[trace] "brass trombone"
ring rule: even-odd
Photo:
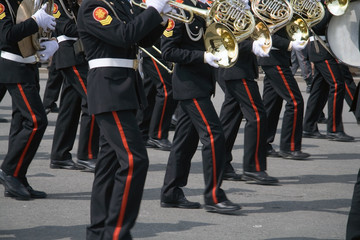
[[[154,56],[148,51],[145,49],[141,47],[138,48],[149,56],[155,61],[162,67],[170,74],[172,74],[174,70],[175,64],[176,63],[172,63],[171,69]],[[161,52],[157,47],[153,46],[151,47],[156,51],[161,54]]]

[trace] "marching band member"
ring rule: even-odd
[[[337,61],[316,39],[313,35],[310,40],[309,57],[310,61],[314,63],[314,75],[310,95],[306,107],[303,128],[303,137],[314,138],[326,138],[318,131],[317,121],[326,103],[328,103],[328,110],[327,133],[326,137],[330,140],[346,142],[353,141],[353,137],[345,134],[342,119],[342,115],[345,92],[345,86],[340,64]],[[330,20],[332,15],[325,6],[325,16],[320,23],[316,24],[313,28],[314,32],[324,41],[326,42],[325,33],[327,25]],[[324,0],[320,1],[324,4]]]
[[[179,100],[179,116],[165,174],[164,183],[161,192],[161,207],[191,208],[195,209],[201,207],[200,203],[187,200],[182,189],[187,183],[192,158],[197,148],[200,139],[202,145],[202,152],[205,186],[204,195],[205,207],[206,211],[221,213],[231,213],[240,209],[240,206],[228,200],[224,191],[220,188],[224,169],[225,157],[225,139],[220,121],[210,98],[215,89],[214,68],[218,67],[216,61],[221,60],[205,50],[203,35],[206,25],[205,20],[194,15],[194,21],[188,24],[171,21],[162,38],[161,47],[163,59],[167,61],[176,63],[172,79],[174,95],[174,99]],[[208,5],[202,1],[190,0],[184,0],[182,3],[199,8],[207,9]]]
[[[5,74],[1,74],[0,83],[5,85],[12,98],[12,107],[13,111],[12,116],[9,139],[8,151],[1,166],[1,179],[5,187],[5,196],[11,196],[17,199],[26,200],[33,198],[44,198],[47,196],[45,192],[34,190],[27,181],[26,175],[28,168],[36,153],[48,123],[46,115],[39,93],[39,72],[35,55],[27,57],[22,57],[18,44],[19,41],[38,32],[40,27],[45,30],[49,31],[54,30],[55,24],[55,19],[45,11],[47,4],[44,5],[29,18],[21,23],[15,24],[15,15],[22,1],[12,1],[0,0],[0,47],[1,51],[0,64],[0,72]],[[41,61],[47,61],[50,56],[52,56],[59,46],[55,40],[49,40],[39,44],[46,49],[38,52]]]
[[[303,119],[304,103],[301,92],[290,68],[291,60],[291,49],[298,50],[302,49],[308,44],[301,41],[290,41],[287,36],[284,27],[272,35],[273,49],[269,52],[270,57],[260,57],[259,64],[265,72],[264,82],[263,97],[264,104],[267,114],[267,154],[273,156],[279,156],[286,158],[297,160],[309,158],[309,154],[301,151],[302,143],[302,125]],[[286,102],[281,130],[280,143],[280,150],[278,154],[271,145],[275,137],[283,100],[287,101]]]
[[[144,76],[143,80],[145,93],[146,93],[148,101],[148,106],[144,109],[138,111],[137,116],[141,132],[142,132],[144,141],[146,141],[147,146],[166,151],[170,151],[172,144],[168,139],[168,135],[171,123],[172,116],[175,110],[177,103],[173,98],[173,93],[171,79],[172,75],[161,66],[151,57],[146,53],[142,51],[142,68]],[[159,53],[151,47],[146,49],[149,53],[160,61],[165,65],[169,64],[162,60],[161,54]],[[160,49],[160,39],[153,45],[159,49]]]
[[[61,73],[64,79],[61,95],[60,106],[54,133],[50,158],[50,167],[54,169],[83,169],[93,173],[99,149],[99,130],[94,115],[89,114],[87,100],[87,79],[88,65],[83,50],[78,45],[78,34],[76,22],[77,12],[81,1],[76,2],[60,0],[55,0],[53,15],[56,19],[57,24],[55,31],[59,44],[59,51],[54,55],[56,67]],[[77,153],[77,162],[75,163],[72,159],[71,151],[75,142],[80,115],[81,115],[80,126],[80,130]]]
[[[100,150],[96,166],[91,199],[91,223],[87,230],[87,239],[132,239],[130,230],[134,225],[138,214],[149,162],[148,157],[136,119],[136,111],[139,107],[144,105],[145,96],[135,68],[136,64],[137,44],[143,47],[150,47],[161,35],[167,23],[167,18],[159,15],[172,9],[166,4],[167,0],[146,0],[147,9],[140,14],[135,16],[131,3],[127,0],[109,1],[87,0],[82,3],[78,16],[78,31],[84,46],[90,69],[88,73],[88,108],[90,114],[95,114],[96,120],[100,129]]]
[[[224,131],[226,142],[226,156],[225,170],[223,180],[240,180],[255,181],[256,183],[265,185],[278,183],[278,179],[270,176],[266,173],[266,113],[257,83],[255,80],[258,76],[258,66],[256,56],[267,57],[267,55],[262,48],[263,44],[262,40],[255,40],[247,39],[239,43],[239,57],[235,65],[230,68],[223,68],[219,69],[218,81],[220,86],[224,84],[223,89],[225,93],[225,99],[220,112],[220,118]],[[240,125],[243,115],[246,120],[244,132],[243,174],[242,176],[236,173],[231,164],[232,157],[231,153]]]

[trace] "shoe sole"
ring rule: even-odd
[[[266,182],[258,180],[258,179],[252,177],[246,176],[244,176],[242,177],[243,181],[249,182],[253,182],[260,185],[276,185],[280,182],[276,181],[266,181]]]
[[[74,166],[67,166],[52,164],[50,164],[50,168],[53,169],[59,169],[74,170],[82,170],[83,168],[84,167]]]
[[[281,154],[280,152],[280,156],[285,159],[300,160],[309,160],[307,159],[311,156],[310,155],[306,157],[295,157],[291,155],[285,154]]]
[[[329,137],[326,138],[330,141],[346,142],[354,142],[355,141],[353,138],[352,140],[348,139],[350,140],[340,139]]]
[[[220,209],[210,205],[205,205],[204,208],[207,212],[212,212],[226,214],[230,214],[238,211],[242,208],[241,207],[234,209]]]
[[[169,203],[167,203],[161,202],[160,206],[163,208],[174,208],[189,209],[200,209],[201,207],[201,205],[197,206],[194,206],[196,205],[189,207],[191,206],[185,206]]]
[[[78,168],[82,168],[78,170],[80,170],[88,172],[94,172],[95,170],[96,169],[86,166],[88,165],[82,164],[78,162],[77,164]]]
[[[153,148],[164,151],[169,151],[172,149],[170,148],[165,148],[160,145],[156,144],[158,143],[152,142],[151,140],[147,141],[149,142],[148,145]]]

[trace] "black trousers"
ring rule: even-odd
[[[360,238],[360,169],[357,176],[357,181],[354,187],[354,190],[352,200],[351,207],[348,218],[346,233],[346,240],[359,240]]]
[[[23,76],[30,80],[26,83],[9,83],[4,84],[11,96],[12,100],[12,117],[9,136],[8,151],[0,168],[7,174],[19,178],[25,178],[28,168],[36,153],[45,131],[48,123],[47,118],[39,93],[39,74],[37,66],[31,66],[33,69],[33,76]]]
[[[143,143],[141,134],[135,118],[135,111],[129,110],[125,111],[111,112],[95,115],[101,132],[100,141],[101,148],[96,166],[91,199],[91,224],[87,230],[87,240],[129,239],[131,239],[130,230],[134,224],[138,214],[149,162],[146,149]]]
[[[267,142],[269,146],[274,140],[276,133],[280,114],[284,99],[286,102],[281,130],[280,143],[280,151],[300,151],[302,142],[302,127],[304,107],[304,102],[298,85],[289,67],[273,66],[262,66],[265,73],[264,82],[263,98],[264,104],[267,114]]]
[[[202,146],[202,159],[205,185],[204,198],[206,204],[218,203],[227,200],[225,193],[220,187],[221,186],[225,160],[225,139],[220,121],[209,96],[205,98],[197,98],[179,101],[179,118],[176,126],[173,144],[168,161],[164,180],[164,184],[161,191],[161,200],[165,202],[172,202],[177,200],[184,196],[181,187],[186,186],[191,164],[191,160],[196,150],[200,139]]]
[[[139,110],[137,114],[138,123],[143,134],[144,141],[149,137],[157,139],[167,139],[171,122],[171,118],[175,110],[177,102],[173,99],[173,95],[171,79],[171,75],[162,67],[151,58],[145,57],[142,64],[144,76],[143,82],[148,102],[148,106],[143,110]]]
[[[50,107],[54,105],[58,99],[63,81],[63,77],[60,71],[55,68],[55,62],[51,60],[51,64],[48,68],[48,78],[45,89],[43,99],[43,104],[45,109]]]
[[[326,103],[328,103],[328,115],[327,132],[340,132],[344,131],[342,117],[343,105],[345,93],[345,85],[340,66],[334,59],[333,59],[323,61],[314,63],[315,67],[314,76],[310,94],[306,108],[303,127],[304,131],[312,132],[318,130],[317,121]]]
[[[341,67],[341,72],[344,79],[345,89],[345,100],[349,107],[351,107],[353,102],[355,93],[356,91],[356,87],[357,87],[355,83],[352,75],[349,69],[349,67],[343,64],[341,64],[340,69]]]
[[[94,115],[89,115],[87,105],[87,100],[86,79],[88,68],[86,65],[80,65],[62,69],[60,70],[64,78],[63,90],[62,91],[58,116],[56,123],[52,146],[51,155],[51,160],[66,160],[72,158],[71,151],[75,142],[80,115],[81,113],[80,130],[77,155],[77,159],[85,160],[96,159],[99,151],[99,130]]]
[[[232,157],[231,151],[232,151],[243,115],[246,119],[246,123],[244,131],[244,143],[243,170],[251,172],[262,171],[266,171],[266,113],[257,83],[254,79],[240,79],[238,80],[230,80],[224,81],[226,86],[225,91],[225,98],[220,113],[220,120],[222,124],[224,132],[226,144],[226,156],[225,172],[230,172],[234,170],[231,165]],[[223,87],[222,80],[218,79],[219,85]]]
[[[5,95],[7,90],[5,84],[1,83],[0,84],[0,102],[1,102]]]

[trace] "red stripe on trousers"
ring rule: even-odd
[[[162,125],[167,103],[168,95],[165,83],[164,82],[162,75],[155,60],[152,58],[151,58],[156,69],[159,77],[163,85],[164,91],[164,96],[165,94],[164,100],[164,104],[162,110],[161,118],[159,123],[158,132],[158,139],[161,139],[162,137]]]
[[[350,90],[348,85],[347,85],[345,81],[346,92],[347,91],[349,96],[352,101],[353,101],[353,96]]]
[[[259,161],[258,154],[259,150],[260,134],[260,118],[258,110],[255,104],[252,96],[248,86],[245,79],[242,79],[242,81],[248,95],[248,96],[253,108],[256,115],[257,125],[257,138],[256,143],[255,160],[256,170],[259,171],[261,171]]]
[[[334,98],[333,103],[333,132],[336,132],[337,128],[336,130],[336,103],[338,87],[338,84],[335,78],[332,70],[328,61],[329,60],[325,60],[325,62],[328,68],[333,80],[335,88]]]
[[[28,101],[21,85],[22,84],[17,84],[18,88],[25,103],[29,111],[33,121],[34,125],[34,127],[30,136],[22,153],[21,154],[19,161],[17,165],[13,176],[16,177],[18,177],[19,172],[23,162],[25,156],[28,150],[33,138],[36,133],[38,129],[38,125],[36,117]]]
[[[297,121],[298,108],[298,104],[294,96],[293,92],[292,92],[288,83],[282,70],[280,66],[277,66],[277,68],[289,93],[294,104],[294,114],[293,127],[291,137],[291,146],[290,144],[291,151],[295,151],[295,133]]]
[[[92,118],[91,122],[91,126],[89,138],[88,143],[88,159],[93,159],[92,148],[92,141],[95,118],[93,114],[91,117]],[[72,66],[74,72],[78,78],[79,81],[86,95],[87,95],[87,90],[84,82],[79,72],[76,67],[77,66]]]
[[[91,122],[89,135],[88,144],[88,159],[93,159],[92,148],[92,144],[93,134],[95,122],[95,117],[92,113],[91,118]]]
[[[211,129],[203,112],[201,109],[201,108],[196,99],[193,99],[194,103],[200,114],[205,124],[210,137],[211,147],[212,151],[212,155],[213,173],[213,184],[212,195],[214,203],[217,204],[218,202],[218,200],[216,196],[217,176],[216,173],[216,159],[215,152],[214,139]]]
[[[129,148],[123,128],[116,112],[112,112],[114,118],[120,134],[122,142],[127,153],[129,161],[129,167],[128,174],[126,180],[125,186],[122,203],[121,202],[121,207],[119,215],[115,229],[113,235],[113,240],[117,240],[119,236],[122,226],[125,214],[128,199],[130,188],[131,182],[133,175],[133,170],[134,166],[133,159],[133,155]]]

